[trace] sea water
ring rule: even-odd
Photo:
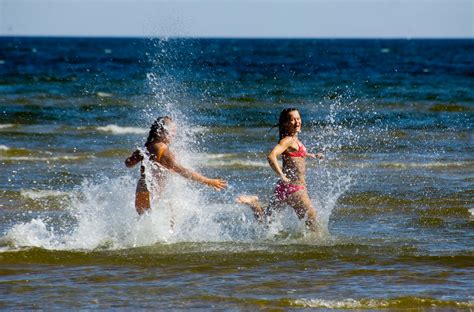
[[[385,310],[402,309],[435,310],[472,310],[474,306],[474,243],[473,164],[474,42],[470,40],[321,40],[13,38],[0,38],[0,232],[1,308],[152,309],[328,309]],[[324,161],[307,159],[307,188],[325,231],[312,235],[289,207],[277,213],[270,226],[257,225],[248,207],[234,203],[239,194],[255,194],[268,203],[277,178],[266,162],[266,154],[279,140],[275,125],[280,111],[288,106],[300,109],[304,126],[299,138],[311,152],[324,152]],[[150,124],[157,116],[170,115],[178,124],[178,134],[171,147],[180,163],[210,177],[226,178],[229,188],[220,192],[172,175],[162,196],[153,198],[151,212],[140,219],[134,209],[134,193],[140,169],[124,167],[124,159],[137,148],[143,148]]]

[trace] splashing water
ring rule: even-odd
[[[231,204],[222,204],[212,203],[206,195],[207,193],[202,187],[189,182],[178,176],[171,176],[163,193],[159,198],[152,198],[152,212],[142,217],[138,217],[134,208],[134,199],[136,180],[129,175],[116,178],[103,178],[99,181],[84,181],[71,196],[65,208],[67,215],[73,220],[63,229],[53,217],[35,218],[29,222],[18,224],[8,231],[6,237],[17,246],[34,246],[50,249],[78,250],[109,249],[117,249],[151,245],[159,243],[200,242],[254,242],[260,240],[275,243],[324,243],[328,238],[322,241],[305,233],[303,222],[299,222],[290,208],[278,214],[268,229],[264,228],[255,223],[247,208]],[[318,186],[311,195],[320,215],[323,226],[327,229],[329,217],[336,204],[337,199],[349,188],[352,182],[352,175],[337,168],[329,168],[323,163],[317,171],[308,173],[315,178],[308,180]],[[335,143],[330,139],[350,134],[350,131],[330,123],[320,135],[327,139],[321,143],[328,151]],[[181,147],[178,157],[180,161],[193,168],[193,160],[189,155],[189,151]],[[179,136],[183,140],[176,145],[187,146],[181,142],[192,140],[188,137]],[[149,170],[149,164],[145,163],[145,167]],[[152,181],[147,182],[152,185]]]
[[[303,222],[299,222],[290,208],[278,213],[268,228],[261,227],[255,222],[249,209],[233,203],[236,194],[224,193],[227,204],[214,202],[209,198],[207,189],[175,175],[169,177],[162,196],[152,198],[152,210],[144,216],[138,217],[134,208],[136,179],[128,173],[117,178],[99,177],[94,181],[86,180],[71,193],[62,215],[39,217],[27,222],[14,225],[6,234],[6,238],[16,246],[34,246],[50,249],[72,250],[117,249],[145,246],[161,243],[196,242],[249,242],[262,241],[274,243],[311,243],[328,241],[328,236],[322,241],[306,233]],[[327,230],[329,218],[339,197],[350,188],[353,182],[354,172],[325,164],[338,160],[337,150],[343,145],[350,145],[358,139],[349,126],[343,126],[338,123],[338,114],[347,107],[342,99],[337,99],[331,104],[326,124],[319,132],[310,134],[311,140],[318,142],[320,149],[326,153],[327,160],[321,163],[317,170],[309,169],[308,183],[318,187],[309,187],[310,194],[319,213],[323,227]],[[147,82],[153,94],[153,101],[146,104],[143,113],[144,123],[150,124],[157,116],[170,115],[178,124],[178,135],[172,145],[179,162],[190,168],[197,168],[200,164],[195,155],[206,148],[195,141],[196,134],[205,132],[207,128],[195,126],[188,117],[192,111],[188,104],[193,99],[182,99],[187,92],[172,72],[167,70],[165,61],[161,58],[155,62],[155,70],[147,74]],[[164,53],[172,53],[161,47],[166,45],[166,41],[157,44]],[[144,161],[145,171],[150,172],[150,162]],[[153,181],[148,180],[147,184],[153,187]],[[356,106],[356,100],[348,106]]]
[[[329,165],[340,162],[340,156],[339,152],[342,147],[349,147],[356,144],[359,139],[360,134],[356,133],[352,124],[347,125],[340,121],[345,118],[339,115],[343,113],[351,115],[355,115],[358,113],[357,109],[358,99],[346,101],[344,94],[340,94],[330,102],[329,111],[325,119],[325,125],[310,136],[311,141],[318,142],[319,150],[324,153],[325,159],[319,163],[319,169],[314,172],[309,171],[308,178],[309,185],[317,185],[317,189],[310,190],[310,195],[313,200],[321,218],[321,222],[326,229],[328,226],[329,218],[339,199],[344,193],[348,191],[355,181],[357,170],[352,168],[348,169],[341,166]]]

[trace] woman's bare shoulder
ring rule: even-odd
[[[294,143],[294,139],[291,137],[285,137],[281,139],[278,144],[283,146],[285,147],[289,147]]]
[[[152,144],[153,149],[169,148],[168,147],[168,145],[166,143],[162,142],[157,142]]]
[[[153,143],[150,147],[151,151],[150,149],[151,154],[156,155],[161,155],[168,151],[168,145],[162,142],[157,142],[159,143]]]

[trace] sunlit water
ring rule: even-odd
[[[0,171],[0,253],[2,293],[0,307],[7,309],[97,308],[200,309],[329,309],[386,310],[418,308],[422,310],[474,309],[473,198],[473,40],[392,40],[173,40],[0,38]],[[307,160],[308,190],[325,230],[317,233],[308,232],[290,208],[279,212],[269,226],[257,225],[249,209],[234,202],[239,194],[256,194],[265,202],[269,201],[276,179],[264,157],[277,141],[276,121],[281,108],[298,107],[305,123],[300,138],[311,152],[323,151],[324,161]],[[181,163],[208,176],[228,179],[229,187],[222,193],[172,175],[162,197],[152,199],[152,212],[140,219],[134,209],[134,195],[139,169],[126,169],[122,161],[136,148],[142,148],[151,122],[160,115],[171,115],[178,125],[178,135],[172,147]]]

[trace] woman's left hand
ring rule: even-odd
[[[212,187],[217,191],[219,191],[227,187],[227,181],[220,179],[210,179],[208,183],[207,184]]]
[[[324,155],[321,153],[317,153],[315,154],[311,153],[307,153],[307,157],[308,156],[312,158],[316,158],[320,160],[324,159]]]

